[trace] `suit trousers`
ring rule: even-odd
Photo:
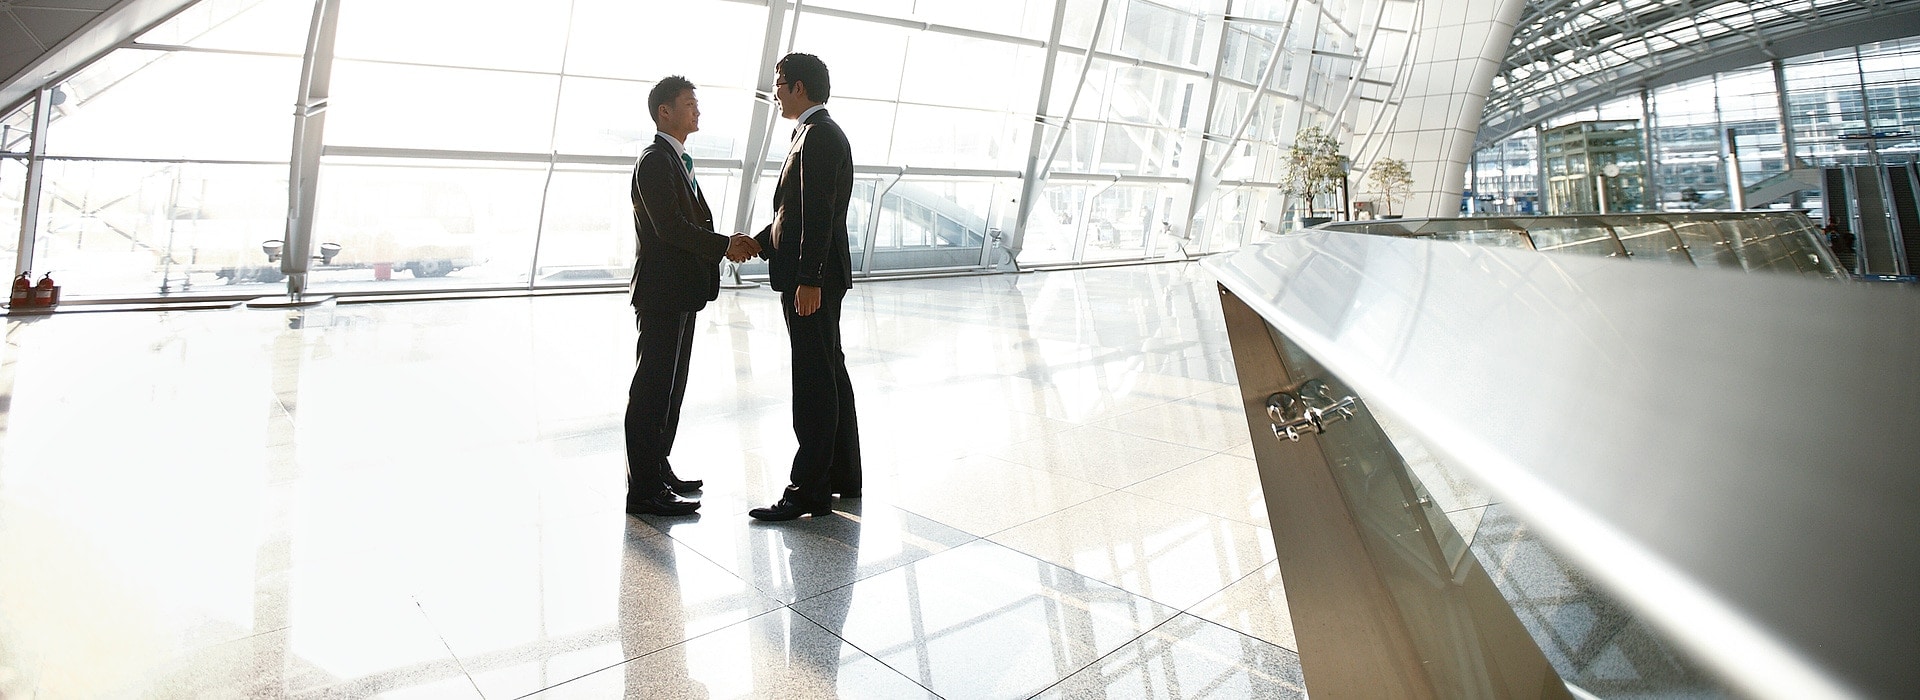
[[[826,504],[834,493],[857,493],[863,485],[855,397],[846,367],[840,332],[841,308],[847,289],[821,289],[821,307],[810,316],[799,316],[794,310],[795,291],[782,292],[782,305],[790,342],[792,385],[792,422],[798,446],[792,465],[786,498],[802,505]]]
[[[696,313],[650,312],[636,311],[639,331],[636,367],[630,388],[624,423],[628,470],[628,500],[643,499],[666,490],[662,471],[674,442],[685,392],[694,334]]]

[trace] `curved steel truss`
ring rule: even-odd
[[[1783,58],[1877,41],[1920,35],[1920,0],[1529,0],[1502,68],[1485,105],[1477,146],[1484,147],[1562,113],[1592,106],[1641,90]]]

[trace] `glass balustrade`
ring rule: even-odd
[[[1690,212],[1674,213],[1485,218],[1403,219],[1329,223],[1316,228],[1344,232],[1472,243],[1481,245],[1753,271],[1780,272],[1832,279],[1847,278],[1819,230],[1805,215],[1797,212]]]

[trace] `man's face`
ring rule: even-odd
[[[795,119],[806,109],[806,97],[799,84],[789,82],[782,73],[776,73],[776,79],[774,85],[774,95],[781,108],[781,113],[784,118]]]
[[[685,90],[673,100],[661,107],[662,117],[659,126],[660,130],[672,134],[689,134],[698,131],[700,114],[697,99],[693,90]]]

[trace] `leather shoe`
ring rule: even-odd
[[[756,508],[749,511],[749,515],[756,519],[766,521],[786,521],[796,519],[803,515],[824,516],[832,512],[830,505],[806,506],[784,498],[771,506],[763,508]]]
[[[694,514],[700,506],[700,502],[683,499],[671,491],[664,490],[650,497],[638,500],[629,499],[624,512],[635,515],[680,516]]]
[[[678,478],[674,473],[670,464],[663,460],[661,466],[662,480],[669,489],[678,494],[687,494],[701,491],[704,485],[704,481],[699,479],[685,480]]]

